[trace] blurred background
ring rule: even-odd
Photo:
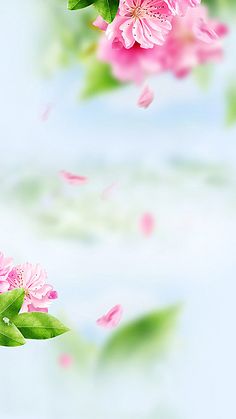
[[[235,32],[234,1],[211,1],[212,13],[229,25],[230,33],[224,41],[225,58],[211,68],[201,69],[185,79],[177,80],[169,75],[153,78],[152,83],[157,99],[147,111],[136,107],[138,88],[130,85],[100,95],[101,80],[82,101],[80,92],[93,80],[82,61],[97,34],[89,26],[96,13],[87,9],[82,12],[68,12],[64,0],[13,0],[0,5],[1,92],[0,99],[0,249],[19,263],[26,261],[38,262],[47,269],[49,280],[58,291],[59,299],[53,303],[50,310],[72,328],[72,333],[48,342],[29,342],[24,348],[0,348],[1,381],[0,386],[1,419],[112,419],[222,419],[235,417],[235,318],[236,180],[235,176],[236,146]],[[114,331],[98,328],[95,320],[116,304],[122,304],[124,312],[120,326]],[[87,184],[77,186],[66,183],[59,175],[62,169],[88,177]]]

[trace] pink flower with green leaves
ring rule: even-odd
[[[8,275],[12,267],[13,263],[13,259],[8,257],[5,257],[3,253],[1,251],[0,254],[0,293],[2,293],[8,291],[9,287],[9,283],[7,280]]]
[[[46,312],[48,311],[48,307],[51,301],[57,298],[57,293],[52,286],[46,283],[47,275],[45,270],[38,264],[34,265],[30,263],[26,263],[24,264],[15,266],[9,273],[7,279],[9,286],[9,290],[16,288],[23,288],[25,291],[25,299],[22,308],[21,312],[28,311],[37,311]]]
[[[171,25],[172,13],[168,6],[164,0],[121,0],[118,12],[113,22],[108,25],[106,32],[108,39],[113,41],[117,39],[122,42],[125,48],[132,48],[136,41],[142,48],[153,48],[154,45],[163,45],[167,35],[171,29]]]

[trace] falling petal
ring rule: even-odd
[[[73,362],[73,358],[70,354],[64,353],[60,355],[58,359],[58,362],[60,366],[61,367],[66,369],[72,366]]]
[[[61,170],[60,173],[61,177],[68,183],[74,185],[82,185],[88,182],[88,178],[85,176],[78,175],[65,171]]]
[[[153,92],[149,87],[150,86],[145,86],[143,90],[142,91],[137,103],[139,107],[147,109],[149,106],[153,101],[154,97],[154,93]]]
[[[43,108],[41,112],[40,117],[41,122],[46,122],[48,120],[53,107],[52,103],[47,103],[49,104],[46,104]]]
[[[120,305],[116,305],[106,314],[99,318],[96,323],[100,326],[106,328],[113,328],[117,327],[120,322],[123,312],[122,306]]]
[[[112,194],[118,187],[119,186],[118,182],[113,182],[104,189],[101,194],[101,198],[104,200],[108,199]]]
[[[142,233],[146,236],[150,236],[153,232],[155,227],[155,219],[153,215],[149,213],[145,213],[141,216],[140,221],[140,229]]]

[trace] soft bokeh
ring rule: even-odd
[[[39,263],[47,270],[49,282],[59,293],[50,310],[73,329],[71,333],[47,342],[31,342],[20,348],[0,348],[1,381],[0,386],[1,419],[156,419],[219,419],[235,417],[234,388],[236,340],[234,336],[235,300],[236,197],[235,193],[236,129],[232,123],[235,118],[235,22],[232,8],[214,7],[215,14],[229,25],[230,34],[225,41],[225,59],[213,67],[200,68],[189,77],[180,81],[167,74],[150,80],[157,100],[146,110],[138,108],[139,88],[127,86],[85,101],[79,99],[79,92],[84,89],[84,68],[74,54],[79,42],[84,55],[95,34],[91,28],[89,41],[80,26],[76,26],[76,15],[66,10],[66,2],[58,1],[56,15],[54,0],[13,0],[0,5],[1,48],[0,84],[0,151],[1,155],[0,178],[0,252],[13,257],[17,264],[26,262]],[[100,328],[95,321],[117,304],[122,304],[123,316],[116,330]],[[71,185],[61,175],[61,171],[85,177],[89,181]],[[68,21],[76,38],[70,35]]]

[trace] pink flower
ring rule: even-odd
[[[184,16],[187,11],[188,7],[192,7],[192,8],[200,5],[201,1],[202,0],[165,0],[166,3],[171,11],[173,15]]]
[[[142,91],[137,103],[139,107],[147,109],[153,101],[154,97],[154,93],[153,92],[149,87],[150,86],[145,86],[143,90]]]
[[[171,17],[172,13],[164,0],[121,0],[119,10],[117,15],[112,23],[108,25],[106,32],[109,40],[113,40],[116,38],[121,41],[126,48],[130,48],[137,42],[143,48],[153,48],[154,45],[163,45],[167,35],[171,28]]]
[[[173,72],[176,77],[183,77],[189,74],[190,71],[199,64],[204,64],[208,62],[220,60],[223,55],[222,45],[219,39],[227,33],[227,27],[214,20],[208,18],[207,8],[201,6],[193,10],[190,7],[184,17],[174,17],[172,23],[172,30],[168,37],[164,47],[156,47],[155,52],[156,52],[158,61],[162,64],[164,70],[169,70]]]
[[[58,362],[60,366],[61,367],[65,369],[66,369],[72,366],[73,362],[73,358],[70,354],[66,353],[64,353],[59,356]]]
[[[116,305],[106,314],[97,320],[96,324],[105,328],[113,328],[117,327],[120,322],[123,312],[122,306],[120,305]]]
[[[148,75],[158,73],[162,71],[162,63],[158,60],[154,51],[157,47],[150,49],[141,48],[139,44],[135,43],[130,49],[126,49],[122,44],[120,48],[114,48],[112,41],[109,41],[106,37],[102,37],[99,44],[98,51],[98,58],[102,61],[110,63],[113,75],[122,82],[132,81],[138,84],[142,83]]]
[[[146,236],[150,236],[153,232],[155,227],[155,219],[153,215],[149,213],[143,213],[140,219],[140,229],[142,233]]]
[[[16,266],[10,272],[7,278],[9,285],[9,290],[16,288],[24,288],[25,292],[25,299],[22,307],[22,311],[38,311],[47,312],[51,300],[57,298],[57,293],[54,291],[52,286],[46,283],[47,274],[41,267],[39,264],[34,265],[29,263],[24,264]]]
[[[13,263],[13,259],[11,258],[6,258],[3,253],[0,252],[0,293],[3,293],[9,290],[9,284],[7,280],[8,275],[12,267]]]
[[[59,172],[61,173],[60,174],[65,181],[73,185],[81,185],[87,183],[88,179],[86,176],[77,175],[63,170]]]

